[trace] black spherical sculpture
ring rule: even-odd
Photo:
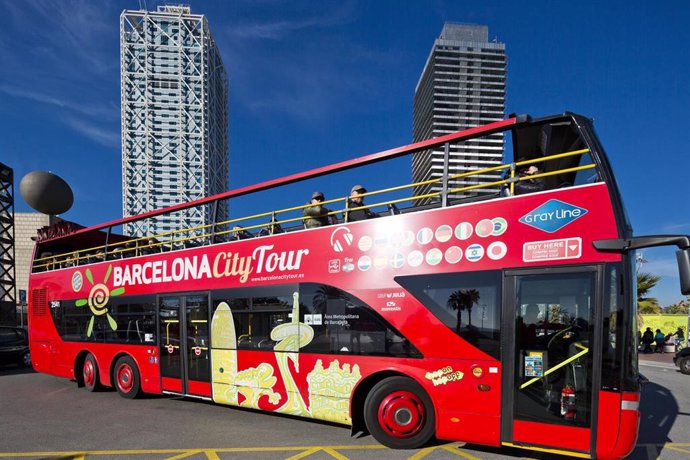
[[[57,215],[67,212],[71,207],[73,203],[73,193],[69,185],[60,177],[50,172],[44,171],[33,171],[24,176],[20,183],[20,194],[29,206],[42,213],[52,215]]]

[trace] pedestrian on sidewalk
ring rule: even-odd
[[[656,343],[655,352],[659,353],[663,353],[663,348],[666,340],[666,336],[659,330],[661,329],[656,329],[654,339],[655,345]]]
[[[651,329],[650,327],[647,327],[642,337],[642,342],[644,345],[643,353],[651,353],[652,351],[651,345],[654,341],[654,334]]]
[[[677,331],[673,334],[676,338],[675,339],[676,352],[677,351],[681,348],[682,348],[684,340],[684,332],[682,328],[683,327],[678,327]]]

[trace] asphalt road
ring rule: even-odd
[[[123,399],[114,391],[90,393],[67,380],[9,367],[0,367],[0,458],[76,458],[123,459],[145,458],[162,459],[310,459],[435,459],[462,458],[477,459],[554,458],[529,451],[505,449],[498,450],[452,443],[441,443],[417,451],[396,451],[382,447],[371,437],[351,438],[349,428],[277,415],[270,415],[197,401],[162,397],[150,397],[134,401]],[[638,446],[630,458],[637,459],[671,459],[690,458],[690,434],[687,422],[690,411],[690,377],[681,374],[666,364],[640,366],[650,382],[644,389],[642,403],[643,418]]]

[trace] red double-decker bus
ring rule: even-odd
[[[30,280],[29,336],[34,369],[74,380],[91,391],[110,385],[128,399],[144,393],[182,395],[230,405],[326,420],[352,426],[353,433],[368,432],[386,447],[419,448],[433,437],[494,446],[514,446],[589,458],[622,458],[632,450],[638,433],[640,388],[636,349],[636,288],[633,252],[635,248],[676,244],[683,292],[690,293],[690,238],[683,236],[633,237],[611,167],[588,118],[569,113],[537,119],[522,116],[155,211],[87,228],[61,223],[42,232],[36,244]],[[367,205],[343,197],[323,202],[338,223],[307,229],[301,205],[244,217],[221,219],[223,203],[242,196],[405,156],[442,173],[440,178],[365,192]],[[125,229],[144,228],[148,219],[165,214],[179,217],[191,212],[207,212],[212,224],[157,235],[125,236]],[[478,158],[477,145],[494,146],[513,162],[468,172],[450,160],[450,152]],[[375,218],[356,220],[366,206]],[[432,161],[434,150],[445,153],[443,162]]]

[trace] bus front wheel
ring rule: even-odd
[[[434,435],[435,423],[435,418],[433,406],[429,397],[419,384],[406,377],[390,377],[381,381],[374,386],[367,397],[364,406],[364,417],[367,428],[374,438],[382,444],[390,448],[405,449],[419,448],[426,444]]]
[[[116,389],[121,396],[129,399],[133,399],[139,396],[141,392],[140,379],[140,375],[137,367],[133,360],[128,356],[123,356],[117,360],[114,370],[114,381]]]
[[[89,353],[85,358],[84,362],[82,366],[82,377],[84,385],[88,391],[92,392],[99,391],[101,387],[98,368],[96,361],[93,355]]]

